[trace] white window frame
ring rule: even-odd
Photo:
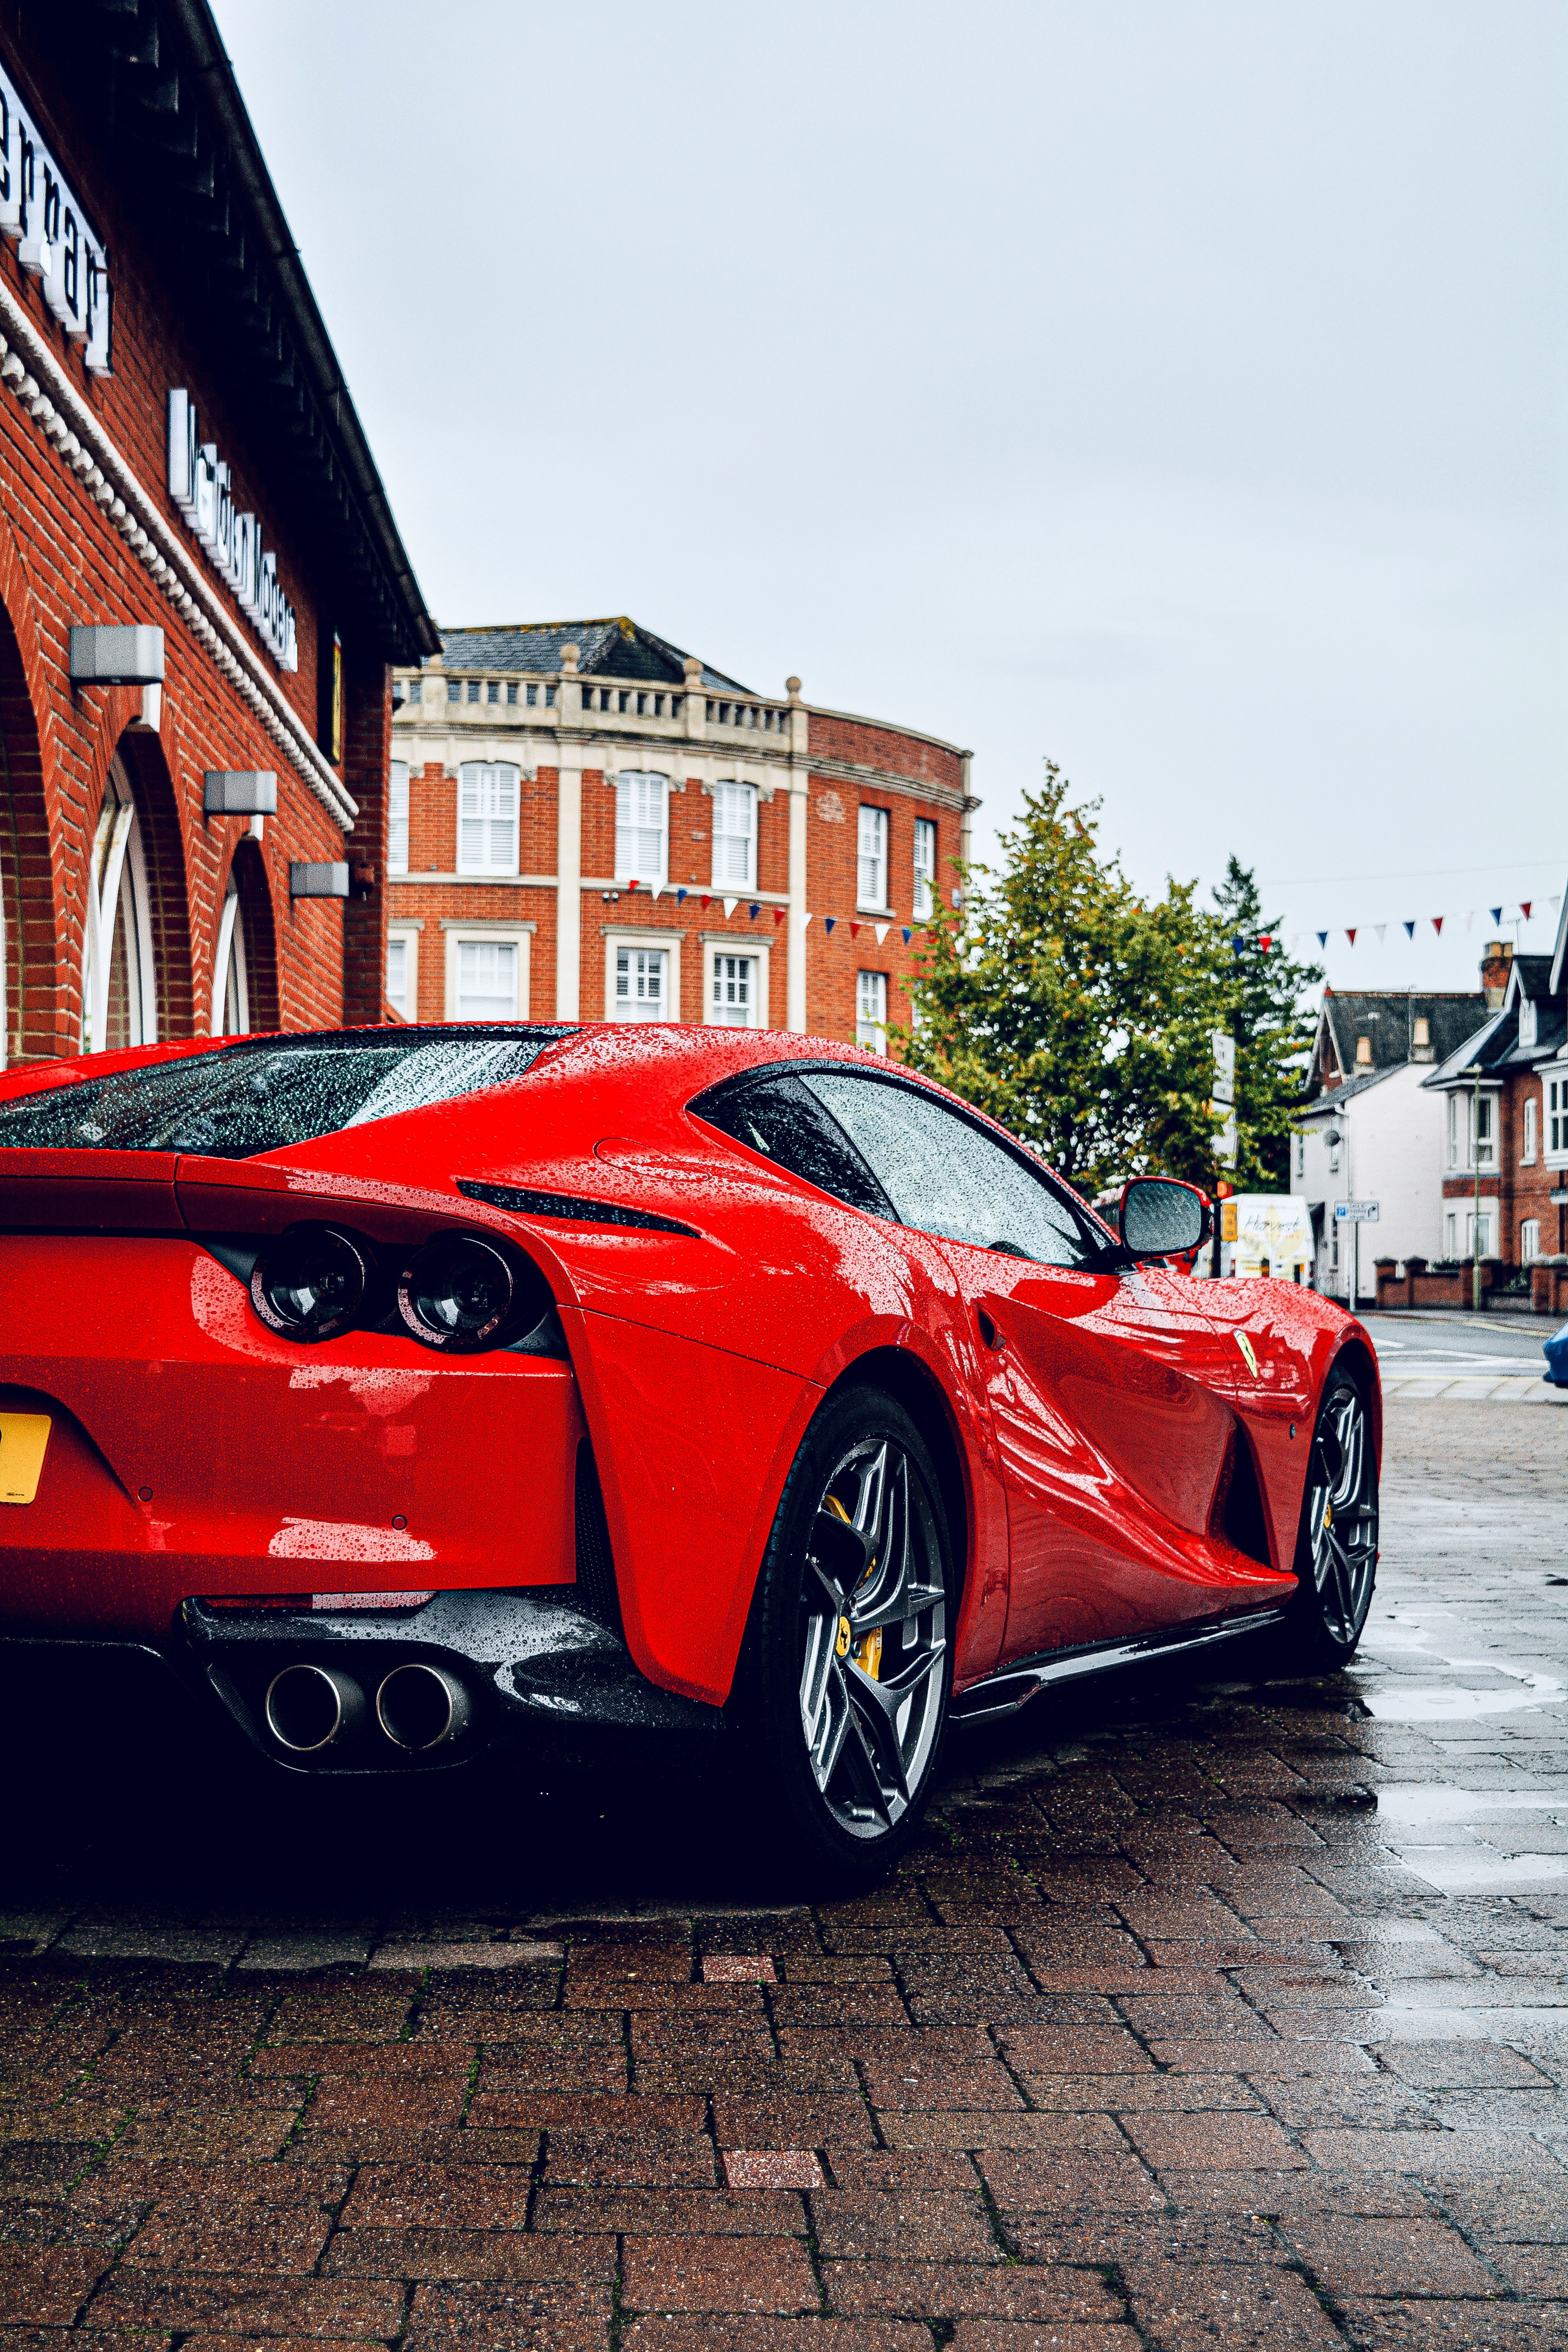
[[[419,1002],[418,986],[419,940],[424,923],[418,920],[400,921],[389,921],[387,935],[389,950],[393,941],[400,941],[405,948],[405,992],[406,1004],[403,1016],[411,1023],[417,1021]],[[387,1001],[392,1001],[388,992]]]
[[[772,1025],[769,1018],[771,941],[732,933],[701,933],[702,959],[702,1021],[706,1025],[740,1026],[743,1024],[719,1023],[714,1008],[716,969],[721,955],[746,955],[757,963],[755,1002],[751,1021],[745,1025],[763,1030]]]
[[[1543,1081],[1543,1093],[1545,1104],[1545,1160],[1548,1167],[1568,1166],[1568,1065],[1561,1064],[1547,1073]]]
[[[1538,1034],[1537,1007],[1534,998],[1521,994],[1518,1009],[1518,1044],[1521,1048],[1529,1049],[1536,1045]]]
[[[938,828],[935,819],[915,818],[914,824],[913,876],[913,916],[918,922],[929,919],[934,911],[936,903],[936,876],[938,847]]]
[[[441,920],[444,936],[444,1020],[451,1022],[460,1018],[458,1009],[460,944],[486,942],[510,943],[519,947],[517,1010],[512,1018],[528,1020],[531,985],[531,941],[534,923],[489,922],[480,919],[450,918]]]
[[[756,887],[759,796],[756,785],[740,779],[718,780],[712,786],[712,824],[710,886],[714,892],[728,895],[753,890]],[[739,842],[742,849],[743,872],[739,877],[721,866],[721,845]],[[747,828],[742,835],[721,826],[721,817],[742,814]],[[734,795],[733,800],[722,800],[721,795]]]
[[[1499,1164],[1498,1154],[1499,1101],[1495,1093],[1482,1088],[1472,1097],[1472,1119],[1474,1129],[1474,1159],[1472,1165],[1481,1172],[1495,1171]]]
[[[387,870],[390,875],[405,875],[408,870],[409,837],[409,762],[393,759],[389,763],[387,813]]]
[[[663,949],[669,955],[667,1021],[680,1020],[681,948],[686,933],[673,929],[604,926],[603,934],[605,947],[604,1019],[616,1021],[616,956],[621,949]]]
[[[1534,1165],[1537,1161],[1540,1108],[1533,1095],[1525,1097],[1523,1104],[1523,1146],[1521,1153],[1521,1164]]]
[[[883,915],[890,912],[888,898],[890,811],[867,803],[860,803],[858,815],[857,910]],[[868,887],[875,884],[880,894],[874,898],[867,895]]]
[[[102,806],[93,845],[84,920],[80,1049],[84,1054],[105,1049],[108,1002],[116,926],[125,924],[131,1045],[157,1044],[157,973],[151,922],[150,894],[137,808],[128,774],[117,753],[110,763]]]
[[[515,763],[501,761],[465,761],[459,766],[458,790],[457,873],[463,875],[513,877],[520,873],[521,803],[521,770]],[[465,856],[465,825],[477,823],[483,828],[481,854],[478,859]],[[463,797],[470,791],[477,793],[482,803],[478,810],[465,813]],[[510,825],[510,856],[503,842],[498,842],[496,829],[502,824]],[[497,803],[508,788],[511,797],[510,816],[503,814]],[[482,805],[487,793],[491,796],[489,807]]]
[[[878,1054],[886,1055],[889,992],[888,973],[879,971],[859,970],[856,977],[856,1026],[857,1043]],[[872,1036],[861,1036],[862,1029],[872,1029]]]
[[[232,867],[227,880],[215,956],[210,1026],[210,1034],[247,1034],[251,1027],[242,900]]]
[[[670,778],[660,772],[625,770],[616,775],[616,882],[624,886],[633,880],[650,886],[664,886],[668,880]],[[634,838],[655,831],[653,824],[632,823],[639,786],[654,786],[659,808],[658,871],[647,871],[649,862],[639,841],[634,846]]]
[[[1521,1221],[1520,1228],[1520,1263],[1523,1267],[1533,1264],[1541,1255],[1539,1219],[1532,1218]]]

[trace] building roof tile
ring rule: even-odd
[[[560,671],[564,646],[577,646],[579,672],[585,677],[619,678],[679,688],[685,685],[685,652],[623,615],[590,620],[441,629],[442,660],[447,669],[552,675]],[[704,664],[700,681],[706,691],[734,694],[750,698],[754,691]]]

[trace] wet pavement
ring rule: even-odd
[[[148,1778],[126,1751],[16,1783],[0,1892],[0,2322],[16,2348],[388,2343],[402,2352],[1131,2352],[1206,2347],[1560,2347],[1568,2343],[1568,1715],[1565,1424],[1500,1402],[1391,1403],[1384,1567],[1363,1660],[1346,1676],[1292,1684],[1234,1657],[1224,1681],[1149,1671],[1041,1699],[1009,1726],[955,1743],[925,1838],[897,1880],[862,1900],[812,1905],[772,1880],[741,1819],[711,1826],[721,1790],[692,1772],[559,1754],[523,1784],[453,1780],[418,1802],[240,1790],[205,1771]]]
[[[1479,1317],[1454,1310],[1428,1309],[1365,1313],[1363,1318],[1376,1350],[1386,1395],[1409,1399],[1443,1396],[1455,1400],[1488,1400],[1568,1407],[1568,1390],[1546,1381],[1542,1344],[1560,1328],[1557,1319],[1523,1313],[1486,1312]]]

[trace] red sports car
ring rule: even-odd
[[[826,1877],[886,1865],[913,1832],[948,1721],[994,1717],[1064,1679],[1278,1625],[1303,1672],[1347,1660],[1362,1633],[1376,1565],[1380,1407],[1374,1356],[1359,1324],[1324,1298],[1278,1281],[1196,1282],[1169,1266],[1207,1231],[1202,1194],[1166,1179],[1129,1183],[1115,1234],[1024,1147],[945,1091],[852,1046],[780,1033],[689,1027],[508,1025],[313,1033],[184,1045],[34,1067],[0,1080],[0,1287],[7,1347],[0,1419],[0,1650],[12,1669],[140,1675],[163,1716],[216,1708],[277,1763],[312,1772],[405,1773],[461,1761],[541,1725],[716,1731],[766,1797],[781,1832]]]

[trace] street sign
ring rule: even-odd
[[[1238,1156],[1238,1136],[1235,1114],[1232,1108],[1227,1113],[1225,1124],[1215,1134],[1214,1145],[1216,1160],[1234,1165]]]
[[[1211,1033],[1211,1044],[1214,1064],[1214,1078],[1212,1089],[1212,1102],[1214,1106],[1228,1107],[1234,1103],[1235,1066],[1236,1046],[1234,1037],[1226,1033]],[[1229,1156],[1234,1158],[1234,1149]]]
[[[1357,1223],[1374,1223],[1379,1221],[1380,1203],[1375,1201],[1348,1201],[1336,1203],[1334,1209],[1335,1220]]]

